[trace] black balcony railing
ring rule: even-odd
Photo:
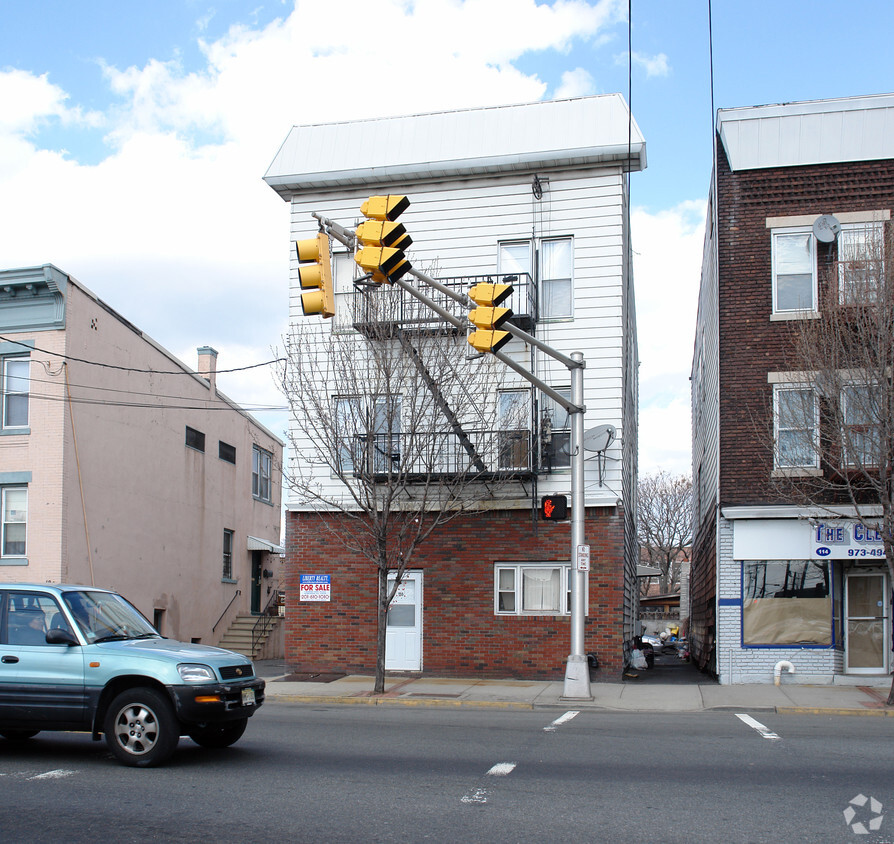
[[[536,471],[530,430],[505,430],[465,431],[464,441],[453,432],[428,432],[421,434],[376,434],[355,436],[342,450],[342,469],[356,476],[368,477],[377,482],[384,481],[391,474],[411,482],[434,477],[458,477],[464,475],[481,478],[514,476],[529,477]]]
[[[353,295],[351,320],[355,328],[362,330],[367,326],[393,322],[406,330],[415,327],[429,329],[438,324],[447,325],[442,318],[410,293],[397,286],[382,286],[375,291],[375,296]],[[467,293],[472,286],[478,283],[509,283],[513,285],[513,293],[502,305],[511,309],[513,313],[512,322],[524,330],[531,330],[536,322],[536,291],[531,275],[523,274],[489,274],[441,278],[435,279],[441,284],[459,293]],[[441,308],[460,319],[464,319],[468,313],[467,308],[444,293],[418,280],[407,277],[409,281]]]

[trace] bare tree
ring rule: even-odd
[[[777,401],[777,428],[774,441],[776,467],[813,463],[817,469],[812,473],[777,471],[777,487],[784,486],[788,494],[836,516],[833,505],[850,505],[865,528],[879,531],[889,574],[894,581],[894,397],[894,274],[891,224],[876,223],[843,232],[838,241],[838,261],[828,265],[820,280],[825,295],[819,315],[793,322],[789,367],[792,384]],[[894,706],[894,682],[886,704]]]
[[[350,297],[340,307],[352,307],[354,331],[347,322],[342,328],[314,320],[297,324],[288,339],[287,362],[280,376],[291,410],[292,469],[286,480],[297,502],[316,514],[335,542],[372,563],[376,578],[376,652],[375,693],[384,692],[386,627],[389,607],[418,548],[436,528],[459,516],[482,508],[531,460],[528,406],[499,407],[497,388],[505,380],[505,369],[491,356],[471,358],[468,342],[397,288],[384,287]]]
[[[640,477],[638,485],[637,530],[641,551],[651,566],[659,569],[661,573],[658,580],[662,594],[667,594],[679,588],[681,561],[692,540],[692,510],[691,505],[692,487],[691,478],[682,475],[674,476],[660,469],[657,473]],[[650,577],[644,588],[652,581]]]

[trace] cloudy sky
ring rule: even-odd
[[[641,471],[689,472],[689,374],[713,126],[709,0],[632,0],[632,73],[628,90],[628,3],[615,0],[209,0],[0,0],[0,269],[53,263],[72,275],[192,367],[197,345],[218,348],[221,370],[269,361],[287,322],[289,208],[261,179],[291,125],[621,91],[628,98],[647,141],[648,170],[632,177],[633,230],[641,360]],[[849,4],[795,0],[714,1],[711,16],[713,36],[713,106],[730,107],[894,91],[890,41],[894,28],[894,4],[887,0],[856,0]],[[219,377],[220,387],[285,439],[286,417],[278,394],[270,371],[263,369]]]

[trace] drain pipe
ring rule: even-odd
[[[781,682],[781,672],[784,670],[793,675],[795,671],[794,665],[789,661],[783,660],[776,663],[774,670],[774,685],[779,686]]]

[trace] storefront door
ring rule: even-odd
[[[888,627],[887,576],[883,573],[849,573],[846,580],[845,597],[846,634],[845,644],[847,672],[857,674],[874,674],[887,673],[888,667],[887,655],[890,649]]]
[[[417,571],[405,572],[387,614],[385,665],[386,670],[399,671],[421,671],[422,613],[422,571]],[[394,581],[393,577],[389,577],[388,588],[392,587]]]

